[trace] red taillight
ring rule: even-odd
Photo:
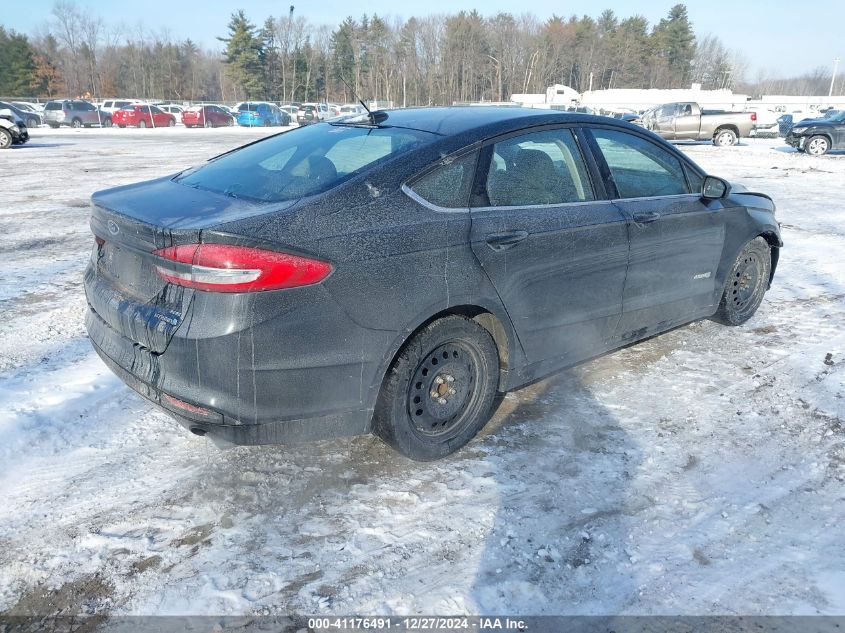
[[[284,253],[255,248],[218,244],[191,244],[158,249],[153,254],[165,259],[190,265],[187,269],[170,268],[164,263],[155,266],[159,275],[168,282],[195,289],[219,292],[249,292],[284,289],[305,286],[320,282],[332,272],[332,266],[326,262]]]
[[[752,112],[751,114],[751,118],[752,122],[756,122],[757,120],[757,116],[756,112]]]

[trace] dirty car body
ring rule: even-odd
[[[739,252],[761,235],[772,260],[762,284],[768,287],[781,243],[772,201],[764,195],[725,190],[721,197],[702,197],[703,171],[677,149],[640,127],[605,117],[509,108],[422,108],[315,124],[253,143],[174,176],[94,193],[91,224],[96,240],[85,275],[88,332],[98,354],[125,382],[197,434],[236,444],[281,443],[367,433],[374,429],[386,387],[402,371],[411,347],[443,319],[488,338],[493,350],[493,390],[509,391],[594,356],[716,312]],[[421,393],[428,400],[416,410],[427,421],[460,415],[474,397],[467,363],[435,377],[433,365],[408,369],[408,402],[395,409],[412,417]],[[448,448],[422,456],[434,459],[466,442],[438,432]],[[459,335],[450,335],[456,349],[444,347],[443,358],[463,350]],[[454,393],[467,402],[443,404]]]

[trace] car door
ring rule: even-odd
[[[609,201],[604,200],[603,188],[582,151],[582,140],[570,128],[560,127],[514,134],[483,146],[471,208],[471,242],[474,253],[499,294],[530,363],[547,361],[549,368],[573,363],[604,350],[620,316],[628,250],[627,224],[623,213]]]
[[[617,331],[622,339],[640,338],[644,333],[652,332],[711,313],[714,309],[715,280],[725,236],[724,208],[720,200],[705,200],[700,196],[701,174],[675,150],[635,132],[596,126],[589,130],[595,152],[616,206],[623,212],[629,223],[630,255],[623,297],[623,314]]]
[[[679,103],[674,119],[674,138],[678,140],[694,140],[698,139],[701,118],[697,108],[691,103]]]
[[[654,131],[662,137],[670,140],[675,138],[675,116],[677,104],[668,104],[660,107],[656,114]]]

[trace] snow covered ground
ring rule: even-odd
[[[739,329],[698,322],[566,372],[508,397],[482,435],[454,457],[432,464],[409,463],[369,436],[297,447],[240,448],[221,452],[154,410],[108,372],[89,347],[82,324],[85,305],[80,279],[93,241],[87,226],[87,199],[94,190],[170,173],[267,133],[264,129],[34,130],[31,145],[0,153],[3,184],[0,202],[0,613],[225,614],[281,613],[756,614],[845,614],[845,201],[845,154],[809,159],[772,140],[753,140],[733,149],[691,144],[683,148],[709,171],[774,196],[786,241],[775,282],[755,319]]]

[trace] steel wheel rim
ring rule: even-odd
[[[419,363],[408,386],[406,406],[414,431],[422,437],[441,440],[459,432],[471,406],[477,398],[478,390],[477,370],[479,366],[478,354],[463,341],[450,341],[440,345],[426,355]]]
[[[732,144],[732,135],[727,132],[722,132],[719,136],[717,140],[718,144],[724,146],[728,146]]]
[[[755,303],[759,293],[759,289],[763,281],[764,264],[757,253],[748,253],[741,258],[734,267],[732,272],[730,292],[729,298],[731,305],[738,315],[742,315],[755,308]]]

